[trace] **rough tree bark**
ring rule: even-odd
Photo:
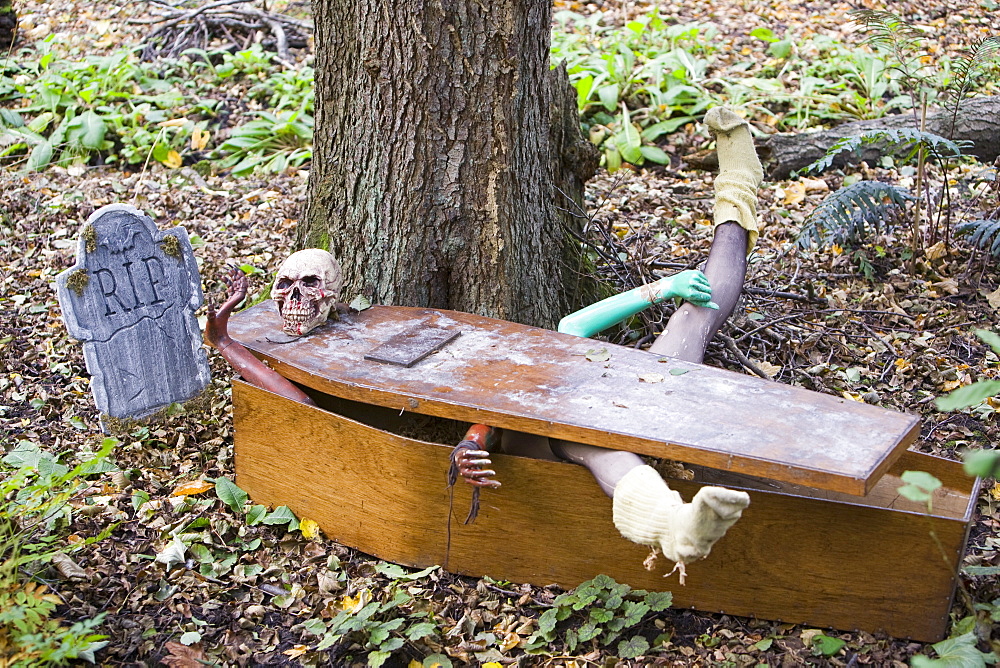
[[[825,131],[801,133],[772,135],[764,143],[768,159],[767,170],[772,179],[786,179],[792,171],[803,168],[822,157],[835,142],[845,137],[857,135],[869,130],[916,127],[912,114],[902,114],[870,120],[846,123]],[[990,164],[1000,155],[1000,96],[968,99],[962,103],[953,127],[951,112],[937,111],[927,116],[927,131],[956,140],[967,140],[973,142],[973,147],[966,152]],[[860,157],[843,154],[834,162],[838,165],[844,165],[849,160],[876,160],[885,152],[873,147]]]
[[[451,308],[550,328],[571,309],[580,253],[568,239],[566,226],[581,226],[582,183],[596,170],[597,154],[580,134],[574,94],[563,71],[549,69],[549,0],[398,0],[389,4],[375,0],[314,0],[316,75],[316,125],[307,210],[295,241],[298,247],[325,247],[342,261],[347,295],[363,293],[375,303]]]
[[[5,52],[11,49],[15,40],[18,21],[16,12],[12,4],[12,0],[0,0],[0,52]]]

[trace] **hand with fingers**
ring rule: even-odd
[[[231,340],[228,333],[228,320],[234,309],[245,299],[248,289],[248,280],[243,271],[237,266],[230,264],[228,273],[223,277],[228,289],[226,301],[216,311],[213,301],[209,300],[205,336],[208,342],[217,349],[222,350],[230,344]]]
[[[315,405],[314,401],[300,388],[263,363],[246,348],[231,337],[228,331],[228,322],[233,311],[246,297],[248,290],[248,280],[243,271],[237,266],[230,264],[228,273],[223,277],[228,289],[227,298],[217,311],[210,301],[208,308],[204,339],[217,350],[243,379],[254,385],[298,402]]]
[[[655,304],[674,297],[678,297],[697,306],[718,309],[718,305],[711,301],[712,288],[705,274],[697,270],[687,270],[658,280],[648,286],[656,291],[653,300]]]
[[[477,424],[470,427],[464,438],[452,451],[453,473],[449,482],[453,484],[459,475],[468,483],[478,487],[500,488],[501,483],[493,478],[495,471],[489,468],[492,464],[488,447],[498,436],[497,430],[485,425]]]

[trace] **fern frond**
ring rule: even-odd
[[[969,236],[970,243],[977,248],[986,252],[995,257],[1000,257],[1000,220],[982,219],[961,223],[956,226],[956,231]]]
[[[975,78],[1000,49],[1000,36],[989,36],[981,39],[971,45],[966,53],[961,56],[953,67],[953,76],[943,90],[949,100],[956,99],[961,101],[975,82]]]
[[[872,236],[893,229],[897,222],[898,214],[905,203],[915,199],[906,189],[877,181],[862,181],[839,189],[827,197],[806,220],[799,235],[798,242],[801,247],[824,246],[832,244],[847,245],[864,241]]]
[[[1000,49],[1000,36],[991,36],[982,39],[974,43],[956,63],[953,70],[953,76],[942,91],[945,102],[944,107],[951,115],[951,128],[948,134],[953,136],[960,105],[976,81],[977,77]]]
[[[913,50],[922,38],[922,33],[911,24],[892,12],[883,10],[873,10],[862,9],[849,11],[856,22],[860,23],[869,34],[863,42],[874,47],[892,51],[898,54]]]
[[[864,146],[881,144],[889,154],[907,153],[901,158],[905,161],[911,160],[922,147],[932,158],[941,159],[948,157],[964,155],[964,148],[971,147],[971,142],[950,140],[932,133],[911,128],[887,128],[870,130],[858,135],[844,138],[832,145],[823,156],[805,168],[806,173],[819,173],[831,167],[836,157],[845,152],[853,152],[859,154]]]

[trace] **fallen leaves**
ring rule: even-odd
[[[211,490],[215,488],[215,483],[201,479],[182,483],[176,486],[171,493],[171,496],[181,496],[198,495]]]
[[[166,642],[165,649],[170,653],[159,661],[170,668],[201,668],[212,663],[205,654],[200,645],[187,646],[178,642]]]

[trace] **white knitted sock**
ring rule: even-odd
[[[715,107],[706,114],[704,121],[715,138],[720,170],[715,180],[715,197],[714,221],[716,225],[728,222],[736,222],[749,231],[748,254],[756,242],[758,235],[757,190],[763,178],[763,169],[757,156],[747,122],[726,107]]]

